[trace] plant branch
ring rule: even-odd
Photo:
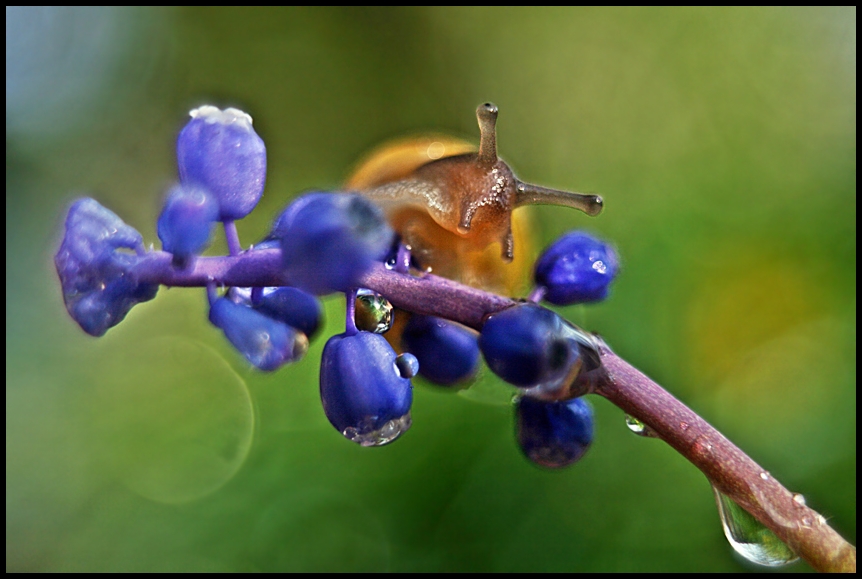
[[[605,374],[599,381],[595,392],[652,428],[666,442],[701,470],[718,490],[731,498],[771,530],[795,552],[817,570],[835,572],[856,572],[856,549],[828,525],[824,517],[807,506],[766,471],[702,418],[660,386],[602,344],[600,351]]]
[[[770,529],[795,552],[818,571],[856,571],[856,549],[830,527],[823,516],[808,507],[771,475],[693,411],[653,381],[615,354],[599,339],[602,368],[585,379],[585,389],[604,397],[654,430],[661,438],[704,473],[715,487],[749,512]],[[446,318],[480,330],[485,317],[514,305],[515,301],[432,275],[417,277],[393,271],[379,263],[360,279],[358,285],[375,291],[384,296],[396,307],[416,313]],[[200,257],[186,270],[175,269],[171,263],[171,254],[156,251],[147,254],[130,273],[141,281],[172,286],[206,286],[210,284],[245,287],[290,285],[281,272],[281,252],[277,248],[246,252],[234,257]]]

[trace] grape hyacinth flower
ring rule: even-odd
[[[607,244],[583,232],[573,231],[561,237],[545,250],[536,263],[534,273],[534,279],[537,286],[544,289],[543,299],[551,304],[562,305],[600,301],[607,297],[609,286],[618,272],[619,262],[616,252]]]
[[[231,343],[249,362],[260,370],[273,371],[285,364],[298,360],[307,352],[308,340],[305,334],[248,306],[236,303],[226,296],[212,300],[209,316],[211,323],[220,328]]]
[[[529,396],[523,396],[518,399],[516,406],[516,437],[520,448],[531,461],[541,466],[549,468],[559,468],[567,466],[577,461],[585,454],[593,439],[593,413],[588,403],[581,398],[557,402],[548,402],[535,399]]]
[[[507,382],[522,388],[530,388],[541,386],[550,388],[570,382],[575,378],[583,363],[578,344],[569,331],[566,324],[556,313],[532,303],[521,303],[488,317],[479,338],[479,346],[490,369]]]
[[[358,194],[309,193],[294,201],[276,221],[270,238],[280,238],[284,271],[291,284],[314,295],[323,295],[337,291],[346,291],[357,285],[358,278],[370,268],[373,262],[383,259],[392,246],[394,233],[378,207]]]
[[[206,105],[190,111],[191,121],[183,128],[177,140],[177,155],[181,184],[203,188],[209,192],[219,204],[219,220],[231,221],[243,218],[253,210],[263,193],[266,174],[266,149],[262,140],[253,129],[251,116],[235,108],[228,108],[223,111],[214,106]]]
[[[593,441],[593,411],[581,396],[588,393],[604,396],[675,448],[705,473],[721,496],[748,511],[788,543],[787,551],[792,557],[804,547],[815,561],[821,552],[840,551],[847,563],[826,561],[823,570],[855,570],[855,552],[821,518],[682,403],[620,358],[597,336],[584,332],[536,302],[564,305],[603,300],[620,264],[612,247],[584,233],[570,232],[549,247],[534,266],[535,288],[527,301],[517,301],[485,291],[493,285],[470,287],[439,275],[446,269],[417,262],[473,233],[459,226],[456,237],[419,236],[415,250],[395,234],[371,194],[310,192],[284,209],[264,242],[244,252],[234,221],[250,213],[262,195],[266,173],[266,148],[251,126],[251,117],[238,109],[197,108],[176,141],[180,182],[169,194],[156,226],[165,251],[145,250],[141,234],[92,199],[80,199],[69,209],[64,237],[55,258],[67,310],[84,331],[98,337],[122,320],[135,304],[154,298],[159,285],[207,287],[210,322],[222,330],[230,343],[256,368],[270,372],[305,355],[309,338],[321,325],[322,308],[315,296],[341,291],[347,295],[347,330],[329,339],[322,352],[319,392],[326,417],[343,436],[362,446],[382,446],[395,440],[411,426],[412,378],[419,372],[430,381],[446,385],[468,382],[475,374],[480,350],[492,372],[520,389],[514,409],[517,443],[529,461],[551,469],[577,463]],[[482,132],[479,153],[426,163],[414,171],[424,179],[405,179],[397,189],[415,192],[420,214],[436,202],[437,184],[445,182],[455,198],[483,180],[475,175],[497,175],[489,185],[495,196],[507,179],[500,176],[493,125],[497,108],[485,103],[477,115]],[[519,183],[517,204],[553,197],[593,214],[601,210],[602,198],[553,191]],[[197,257],[207,246],[214,221],[223,221],[229,256]],[[401,233],[429,224],[389,213]],[[511,233],[503,239],[503,261],[511,257],[516,238]],[[398,356],[389,341],[408,350]],[[508,225],[509,211],[499,216]],[[220,298],[215,288],[226,288]],[[818,541],[808,540],[816,530]]]
[[[65,234],[55,258],[55,265],[62,284],[64,302],[69,313],[85,332],[93,336],[101,336],[111,327],[119,323],[136,304],[152,299],[157,294],[158,284],[140,283],[131,272],[131,268],[137,263],[144,252],[142,237],[138,231],[126,224],[115,214],[90,197],[77,200],[70,208],[65,223]]]
[[[157,221],[157,232],[165,251],[173,254],[175,265],[182,268],[188,266],[192,257],[202,252],[209,244],[214,223],[218,219],[219,210],[217,202],[204,188],[175,185],[170,191],[166,199],[164,207]]]
[[[256,310],[275,320],[282,322],[302,332],[310,339],[315,335],[320,326],[322,315],[322,307],[319,301],[313,296],[295,287],[284,286],[263,288],[259,301],[253,303]]]
[[[414,315],[407,324],[402,337],[402,342],[406,350],[415,355],[419,362],[421,376],[436,384],[449,386],[469,380],[478,371],[479,349],[475,333],[459,325],[437,317]]]
[[[410,359],[398,363],[396,353],[382,335],[370,332],[360,331],[350,335],[349,331],[330,338],[323,350],[320,372],[320,392],[325,414],[333,426],[347,438],[363,446],[379,446],[393,442],[411,426],[410,408],[412,404],[412,385],[409,377],[415,373],[415,366]]]

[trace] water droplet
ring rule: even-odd
[[[412,423],[410,412],[401,417],[388,421],[378,430],[362,433],[357,428],[351,427],[346,428],[342,434],[348,439],[365,447],[385,445],[392,442],[409,429]]]
[[[387,299],[374,292],[364,289],[360,289],[356,299],[355,319],[357,329],[377,333],[384,333],[389,330],[393,321],[393,307]]]
[[[293,358],[297,360],[301,359],[307,353],[309,346],[309,341],[307,336],[301,332],[296,332],[295,340],[293,346]]]
[[[403,378],[412,378],[419,372],[419,363],[416,357],[409,353],[404,353],[397,356],[395,360],[396,371]]]
[[[750,562],[764,566],[782,566],[798,560],[798,556],[770,530],[734,501],[713,487],[724,532],[727,539],[736,552]]]
[[[658,434],[650,427],[638,419],[626,413],[625,418],[626,426],[634,433],[640,436],[647,437],[657,438]]]
[[[769,474],[765,472],[761,472],[763,473],[760,473],[760,478],[765,481],[768,480],[769,480]]]
[[[803,506],[807,504],[803,495],[799,493],[795,493],[793,496],[793,501],[798,504]]]

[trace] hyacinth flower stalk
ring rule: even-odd
[[[328,339],[321,360],[320,391],[325,416],[344,437],[363,446],[379,446],[394,441],[411,426],[412,379],[425,365],[442,366],[425,372],[432,379],[445,384],[468,380],[476,370],[477,349],[491,371],[520,389],[515,408],[516,440],[528,460],[547,468],[562,468],[579,461],[594,438],[592,411],[584,395],[603,395],[641,425],[640,432],[663,440],[705,473],[722,501],[729,500],[765,526],[787,550],[761,559],[764,564],[786,563],[799,555],[819,570],[855,570],[855,550],[828,523],[688,407],[616,355],[601,338],[575,327],[539,302],[554,304],[584,303],[603,299],[618,268],[617,255],[609,245],[581,232],[563,237],[541,256],[534,270],[535,288],[527,300],[519,301],[413,268],[408,246],[392,229],[380,206],[356,192],[314,193],[299,197],[279,216],[261,244],[244,251],[232,222],[250,213],[264,192],[266,151],[247,114],[237,110],[200,107],[180,135],[177,147],[181,189],[201,194],[170,194],[158,226],[164,250],[144,250],[141,235],[91,198],[78,201],[70,208],[63,240],[55,259],[68,312],[84,331],[97,337],[121,321],[134,305],[153,298],[159,286],[206,288],[211,320],[250,364],[268,372],[300,358],[319,325],[320,309],[313,295],[346,294],[346,332]],[[365,288],[414,318],[395,347],[381,334],[356,328],[357,288]],[[477,161],[496,168],[495,141],[484,138],[497,109],[483,104],[479,116],[484,131]],[[223,222],[230,256],[199,256],[209,241],[211,223]],[[560,193],[517,183],[523,199],[560,197]],[[582,195],[571,204],[593,213],[601,209],[601,199]],[[503,259],[511,258],[511,230],[503,239]],[[473,224],[475,208],[468,208],[468,218],[459,224],[466,233]]]

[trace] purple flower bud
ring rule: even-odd
[[[479,358],[479,349],[475,333],[457,324],[437,317],[413,315],[407,324],[402,338],[405,348],[419,359],[419,373],[431,382],[441,385],[451,385],[470,379],[477,370]]]
[[[567,466],[579,460],[588,449],[593,439],[593,415],[591,407],[581,397],[562,402],[544,402],[524,395],[518,400],[516,408],[516,436],[520,447],[526,456],[534,463],[549,468],[559,468]]]
[[[582,366],[582,359],[578,343],[571,329],[558,314],[532,303],[522,303],[489,316],[485,322],[479,338],[479,345],[489,368],[496,374],[511,384],[524,388],[543,386],[549,389],[573,381]]]
[[[257,310],[272,318],[287,324],[301,331],[309,338],[313,336],[319,327],[322,316],[322,308],[320,302],[313,296],[294,287],[276,287],[271,288],[264,288],[260,302],[254,306]]]
[[[211,323],[222,329],[230,342],[252,364],[260,370],[272,371],[287,363],[300,359],[307,352],[308,341],[305,334],[283,323],[273,319],[245,305],[235,303],[229,299],[223,297],[215,300],[211,306],[209,316]]]
[[[192,119],[182,130],[177,140],[177,155],[181,181],[185,185],[194,185],[204,188],[214,196],[219,206],[219,220],[240,220],[253,210],[263,193],[266,173],[266,152],[264,143],[252,128],[252,120],[249,115],[235,108],[220,109],[207,105],[190,111]]]
[[[603,300],[607,295],[609,286],[616,275],[619,265],[617,254],[609,245],[583,232],[572,232],[565,235],[552,244],[541,256],[535,266],[534,280],[537,285],[546,288],[544,299],[550,303],[557,305],[565,305]]]
[[[214,198],[203,189],[188,186],[176,185],[170,191],[157,223],[158,236],[162,243],[164,250],[173,254],[177,263],[183,265],[191,256],[199,254],[209,244],[213,225],[218,217],[218,205]]]
[[[374,261],[383,258],[392,245],[394,233],[384,218],[382,211],[368,200],[356,194],[311,193],[296,200],[277,218],[271,237],[280,237],[285,273],[291,284],[315,295],[321,295],[337,291],[346,291],[357,284],[357,279],[368,270]]]
[[[353,335],[342,334],[331,337],[323,350],[320,373],[320,391],[325,414],[334,427],[347,438],[363,446],[380,446],[393,441],[410,427],[411,421],[409,412],[412,402],[412,385],[409,379],[402,376],[394,351],[382,335],[368,332],[359,332]]]
[[[60,278],[67,310],[84,331],[93,336],[101,336],[111,327],[119,323],[135,304],[152,299],[158,290],[158,284],[140,284],[131,273],[131,269],[140,259],[134,251],[143,252],[142,236],[135,229],[127,225],[115,214],[89,197],[77,201],[70,207],[65,224],[65,234],[55,258],[55,265]]]

